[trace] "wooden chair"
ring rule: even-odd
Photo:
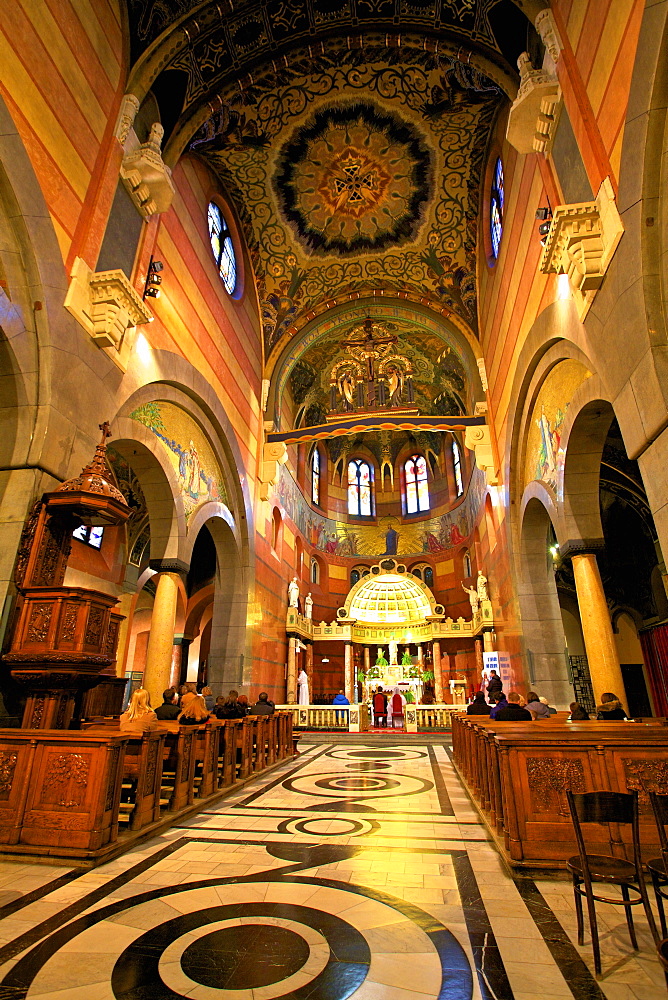
[[[668,938],[665,938],[657,944],[657,954],[660,962],[663,968],[667,986],[668,986]]]
[[[569,790],[567,796],[579,853],[567,860],[567,867],[572,876],[578,931],[578,945],[584,945],[584,926],[582,897],[586,897],[596,975],[601,974],[601,959],[595,905],[596,901],[624,906],[631,943],[634,949],[638,950],[631,907],[642,903],[655,943],[658,938],[644,879],[644,871],[640,854],[637,792],[625,793],[602,791],[575,794]],[[634,861],[630,861],[609,855],[587,854],[581,825],[586,823],[631,824]],[[598,895],[594,891],[594,883],[620,886],[622,898]],[[637,893],[637,898],[630,898],[630,891]]]
[[[668,938],[668,931],[663,903],[664,899],[668,900],[668,894],[665,890],[668,886],[668,838],[665,827],[668,823],[668,795],[650,792],[649,796],[655,819],[660,843],[661,857],[653,859],[647,862],[647,867],[651,875],[663,938]]]

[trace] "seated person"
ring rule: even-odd
[[[133,693],[127,711],[120,716],[119,727],[122,731],[137,734],[158,730],[159,726],[156,714],[150,707],[149,694],[147,690],[140,688]]]
[[[183,725],[199,725],[207,722],[209,718],[209,714],[203,696],[194,694],[194,697],[188,700],[178,719],[179,723]]]
[[[520,696],[515,692],[509,692],[507,699],[507,707],[496,710],[495,721],[532,721],[532,716],[530,711],[526,708],[521,707],[520,702]]]
[[[192,698],[197,697],[196,684],[192,682],[181,685],[179,689],[179,703],[182,711]]]
[[[383,692],[381,687],[379,687],[373,697],[374,726],[387,726],[387,697]]]
[[[343,690],[339,690],[332,700],[332,705],[349,705],[350,703]],[[340,712],[336,712],[336,723],[343,721],[346,713]]]
[[[547,719],[550,715],[549,708],[542,703],[538,695],[535,692],[531,691],[527,695],[526,704],[526,708],[530,711],[531,715],[534,720],[541,719]]]
[[[245,715],[249,714],[250,708],[248,698],[246,695],[240,694],[238,697],[238,703]]]
[[[496,693],[498,695],[496,703],[492,708],[491,706],[490,715],[490,719],[496,719],[496,713],[500,710],[508,707],[508,701],[502,690]]]
[[[258,696],[258,700],[254,706],[250,709],[249,714],[254,715],[267,715],[274,714],[275,708],[273,702],[270,703],[267,692],[261,692]]]
[[[570,713],[568,721],[589,721],[590,717],[588,712],[577,702],[570,703]]]
[[[547,707],[550,715],[554,715],[557,714],[557,709],[549,705],[548,699],[542,696],[538,699],[543,705]]]
[[[212,690],[209,686],[204,686],[202,689],[201,694],[204,699],[207,709],[210,713],[214,710],[215,700]]]
[[[619,700],[615,694],[611,692],[606,692],[601,695],[601,705],[597,706],[596,710],[597,714],[596,716],[597,720],[614,721],[621,721],[628,718]]]
[[[158,720],[170,721],[176,719],[179,715],[181,710],[175,702],[176,691],[174,687],[170,687],[163,692],[163,704],[156,709],[155,714]]]
[[[215,710],[215,714],[218,719],[234,719],[243,718],[246,714],[245,709],[239,704],[238,697],[238,692],[235,690],[230,690],[228,697],[226,699],[222,696],[218,698]]]
[[[404,711],[407,700],[396,685],[388,706],[388,725],[390,724],[389,720],[391,711],[392,726],[403,724]]]
[[[485,700],[484,692],[481,690],[476,692],[473,701],[468,706],[466,711],[468,715],[490,716],[491,707]]]

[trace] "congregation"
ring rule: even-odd
[[[177,689],[170,687],[163,692],[163,703],[153,711],[151,707],[149,692],[141,687],[133,692],[127,709],[120,717],[119,727],[123,732],[140,733],[160,730],[159,722],[176,720],[183,725],[201,725],[213,718],[220,720],[231,719],[241,719],[249,715],[272,715],[275,710],[274,702],[270,700],[266,692],[261,692],[254,706],[249,705],[248,697],[231,689],[227,696],[214,697],[210,687],[204,686],[198,694],[196,683],[188,682]]]

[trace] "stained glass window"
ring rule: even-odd
[[[360,579],[360,573],[357,569],[352,569],[350,576],[350,583],[351,589]]]
[[[312,558],[311,563],[311,584],[319,584],[320,580],[320,566],[316,558]]]
[[[230,231],[221,210],[215,203],[211,202],[208,207],[208,224],[210,241],[214,257],[220,276],[227,291],[231,296],[234,292],[237,278],[236,256]]]
[[[312,496],[312,500],[315,504],[319,504],[320,492],[320,457],[318,448],[316,446],[313,451],[312,457],[311,474]]]
[[[412,514],[429,510],[430,505],[427,478],[427,468],[425,458],[420,455],[413,455],[404,464],[405,478],[406,500],[406,514]]]
[[[371,470],[369,464],[361,460],[351,460],[348,466],[348,513],[353,515],[366,516],[371,516],[372,512],[371,487]]]
[[[490,233],[493,257],[498,257],[503,228],[504,192],[504,184],[503,167],[501,159],[497,158],[495,166],[490,195]]]
[[[430,567],[426,567],[424,571],[424,581],[427,586],[433,589],[434,582],[434,578],[433,569]]]
[[[101,548],[104,530],[104,527],[88,527],[83,525],[73,531],[73,537],[87,545],[97,549]]]
[[[459,447],[456,440],[453,437],[452,446],[452,454],[457,497],[461,496],[464,492],[461,465],[461,457]]]

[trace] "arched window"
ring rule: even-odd
[[[422,455],[413,455],[404,464],[405,479],[406,513],[411,514],[429,510],[429,496],[427,478],[427,467],[425,459]]]
[[[360,579],[360,573],[357,569],[353,569],[350,574],[350,587],[352,588]]]
[[[101,548],[104,530],[104,527],[88,527],[83,525],[73,531],[73,537],[78,540],[94,548],[99,549]]]
[[[503,228],[504,190],[504,182],[503,167],[501,159],[497,158],[494,170],[490,194],[490,234],[493,257],[498,257]]]
[[[461,496],[464,491],[461,464],[461,459],[460,450],[457,442],[453,437],[452,444],[452,454],[457,497]]]
[[[422,580],[422,569],[418,567],[411,570],[413,576],[414,574],[418,579]]]
[[[463,574],[465,578],[470,578],[472,575],[472,569],[470,556],[468,550],[465,550],[463,557]]]
[[[320,566],[318,560],[315,558],[311,558],[311,573],[310,575],[311,583],[316,585],[320,583]]]
[[[348,470],[348,513],[352,515],[365,516],[372,516],[371,469],[367,462],[358,459],[349,461]]]
[[[320,457],[317,445],[313,449],[311,465],[311,491],[313,504],[319,504],[320,500]]]
[[[218,205],[210,201],[208,208],[208,224],[211,247],[220,277],[228,294],[233,295],[237,281],[237,271],[236,256],[230,230],[224,217]]]

